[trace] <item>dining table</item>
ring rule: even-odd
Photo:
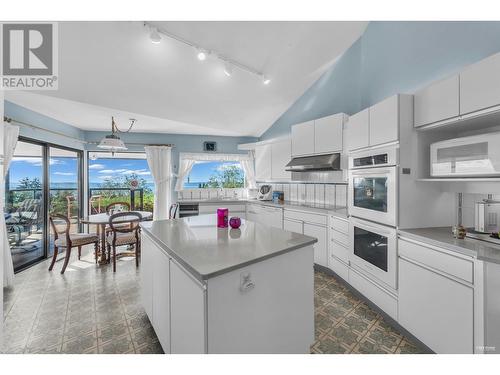
[[[102,213],[93,214],[82,218],[79,222],[83,224],[94,225],[98,226],[98,231],[100,235],[100,244],[101,256],[100,263],[107,263],[106,252],[106,227],[109,223],[110,214],[104,212]],[[119,223],[126,223],[137,219],[137,216],[123,216],[113,221],[114,224]],[[148,220],[152,218],[152,212],[146,211],[130,211],[135,212],[140,214],[143,221]]]

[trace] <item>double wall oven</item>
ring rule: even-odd
[[[351,247],[349,263],[378,281],[394,289],[398,288],[396,284],[397,274],[397,235],[396,230],[398,215],[397,199],[398,183],[398,147],[392,147],[381,149],[369,150],[356,153],[349,157],[349,211],[351,216],[350,225]]]

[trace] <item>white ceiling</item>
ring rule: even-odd
[[[232,77],[225,76],[221,62],[210,56],[203,62],[197,61],[195,49],[174,40],[164,38],[160,44],[151,43],[147,31],[140,22],[65,22],[59,24],[59,90],[39,92],[6,92],[6,99],[85,130],[109,130],[111,114],[116,117],[121,128],[127,127],[127,119],[133,117],[139,120],[133,131],[190,134],[260,136],[336,60],[365,30],[367,22],[154,22],[158,26],[207,49],[216,51],[266,74],[273,80],[267,87],[254,75],[234,68]]]

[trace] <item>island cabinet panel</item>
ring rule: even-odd
[[[205,343],[205,289],[201,283],[195,280],[180,266],[172,260],[170,264],[171,306],[170,317],[171,315],[171,354],[202,354],[206,352]]]
[[[400,258],[399,263],[399,323],[430,348],[437,353],[461,354],[474,352],[474,337],[473,326],[474,322],[473,309],[474,292],[472,287],[463,284],[412,261]]]
[[[246,353],[250,354],[261,353],[309,353],[310,347],[314,340],[314,292],[313,249],[311,245],[300,249],[286,253],[216,277],[208,280],[208,353]]]
[[[141,301],[146,313],[151,319],[153,315],[153,281],[152,270],[154,262],[154,256],[155,246],[151,240],[147,236],[143,235],[141,237],[141,245],[142,249],[141,252],[140,273]]]
[[[151,247],[153,255],[153,270],[152,274],[153,280],[153,315],[152,324],[162,347],[165,353],[170,353],[170,266],[169,268],[170,262],[169,257],[161,250],[157,246]]]

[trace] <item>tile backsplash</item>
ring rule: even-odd
[[[347,207],[347,184],[332,184],[310,183],[270,183],[274,191],[283,191],[285,200],[309,204],[322,204],[340,207]],[[264,184],[259,182],[259,186]]]
[[[248,196],[247,189],[242,188],[228,189],[186,189],[182,191],[177,192],[178,200],[187,200],[194,199],[192,200],[205,199],[231,198],[238,199],[246,199]]]

